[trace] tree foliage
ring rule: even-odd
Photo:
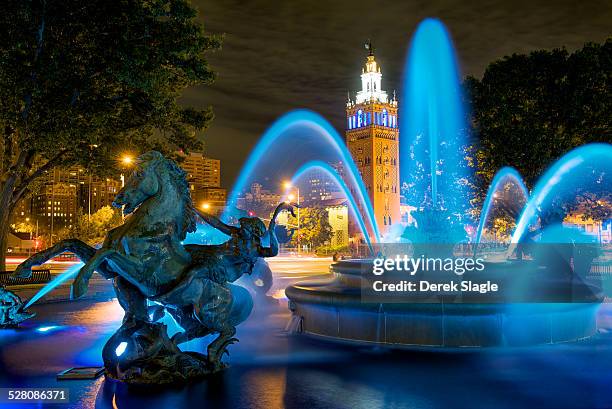
[[[548,165],[574,147],[591,142],[612,142],[612,38],[601,45],[590,43],[570,55],[565,49],[535,51],[528,55],[516,54],[491,63],[487,68],[481,80],[471,77],[466,80],[466,88],[471,96],[474,130],[479,138],[478,162],[479,172],[487,182],[491,180],[495,172],[505,165],[515,166],[530,186]]]
[[[202,146],[195,132],[204,129],[212,118],[211,109],[182,108],[177,102],[180,92],[188,86],[212,83],[214,76],[205,59],[205,52],[219,48],[219,38],[205,34],[196,17],[196,11],[187,0],[125,0],[113,1],[91,0],[10,0],[4,3],[0,21],[0,175],[2,187],[0,198],[0,235],[6,236],[8,215],[33,182],[53,167],[80,164],[97,173],[108,173],[117,167],[117,157],[124,151],[139,152],[153,148],[163,151],[188,150]]]
[[[94,213],[90,215],[84,214],[81,212],[78,213],[76,223],[67,231],[67,236],[79,239],[93,245],[102,241],[109,230],[120,225],[122,221],[121,211],[118,209],[114,209],[110,206],[104,206]]]
[[[299,232],[300,244],[303,245],[307,244],[315,249],[328,243],[332,237],[332,228],[330,224],[327,210],[321,208],[313,207],[311,208],[301,208],[299,212],[300,226]],[[298,233],[296,228],[291,236],[291,245],[297,245],[298,241]],[[288,222],[292,227],[297,225],[297,217],[288,216]]]
[[[478,200],[482,201],[495,172],[504,166],[513,166],[520,172],[529,187],[533,187],[540,175],[557,159],[575,147],[592,142],[612,142],[612,38],[601,44],[589,43],[571,54],[565,49],[535,51],[527,55],[515,54],[489,64],[481,80],[469,76],[464,83],[471,108],[473,131],[479,141],[476,147],[477,178],[480,187]],[[587,192],[580,192],[581,196],[609,194],[610,175],[606,175],[608,182],[596,185]],[[590,201],[589,207],[607,205],[607,210],[599,208],[595,212],[610,216],[610,201]],[[575,206],[583,207],[586,203],[576,202]]]

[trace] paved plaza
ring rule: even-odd
[[[325,274],[331,261],[327,259],[277,258],[271,264],[276,280],[272,292],[278,299],[278,304],[257,304],[253,315],[238,328],[239,343],[230,347],[230,368],[217,376],[181,388],[140,390],[100,378],[94,381],[55,381],[56,373],[73,366],[101,365],[101,349],[107,339],[120,324],[123,312],[114,299],[103,299],[41,304],[32,308],[39,314],[20,330],[5,330],[0,333],[0,382],[1,386],[38,387],[66,387],[70,389],[70,404],[57,404],[57,408],[171,408],[175,407],[212,408],[340,408],[442,408],[451,407],[480,408],[517,408],[612,407],[609,378],[612,367],[612,309],[602,305],[599,316],[601,331],[594,339],[574,344],[508,349],[439,351],[435,350],[410,350],[396,351],[329,343],[300,336],[289,336],[283,330],[290,316],[282,290],[291,282]],[[188,344],[189,349],[204,351],[205,339]]]

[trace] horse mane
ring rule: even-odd
[[[177,164],[174,160],[165,157],[160,153],[156,151],[151,151],[141,155],[138,159],[138,167],[155,163],[162,166],[168,171],[169,176],[174,183],[180,199],[184,204],[182,225],[180,227],[180,239],[184,240],[187,233],[196,231],[196,215],[197,215],[189,189],[189,185],[187,179],[187,173],[181,168]]]

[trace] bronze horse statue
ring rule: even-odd
[[[258,257],[274,257],[278,252],[278,242],[274,231],[276,217],[284,208],[294,212],[291,205],[282,202],[276,209],[267,228],[259,218],[241,218],[238,226],[231,226],[212,216],[197,211],[191,199],[185,173],[175,162],[152,150],[139,157],[134,171],[114,200],[114,206],[123,207],[124,214],[129,215],[122,225],[109,231],[100,249],[96,249],[77,239],[64,240],[24,261],[16,270],[15,275],[29,277],[32,268],[63,252],[73,252],[85,263],[74,280],[71,289],[71,298],[79,298],[86,293],[89,279],[95,271],[113,282],[118,301],[126,313],[122,325],[103,348],[103,359],[109,376],[131,383],[171,383],[214,372],[224,368],[221,358],[228,345],[235,342],[235,326],[246,319],[251,311],[254,302],[246,289],[231,283],[245,274],[250,274]],[[198,218],[231,237],[221,245],[181,244],[188,232],[195,232]],[[217,338],[209,344],[206,356],[194,353],[184,353],[176,346],[183,342],[217,332]],[[164,326],[154,322],[163,316],[164,311],[169,313],[184,330],[169,340]],[[270,240],[269,248],[262,245],[262,238],[267,234]]]

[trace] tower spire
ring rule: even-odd
[[[372,43],[370,39],[368,39],[365,44],[365,49],[369,50],[368,56],[372,56],[374,55],[374,49],[372,45]]]
[[[361,78],[362,82],[362,90],[357,93],[356,99],[356,103],[360,103],[366,101],[376,101],[384,103],[388,103],[388,97],[386,91],[382,90],[381,82],[382,76],[381,70],[374,56],[374,49],[371,41],[369,38],[365,44],[365,48],[370,52],[366,59],[365,64],[362,70]]]

